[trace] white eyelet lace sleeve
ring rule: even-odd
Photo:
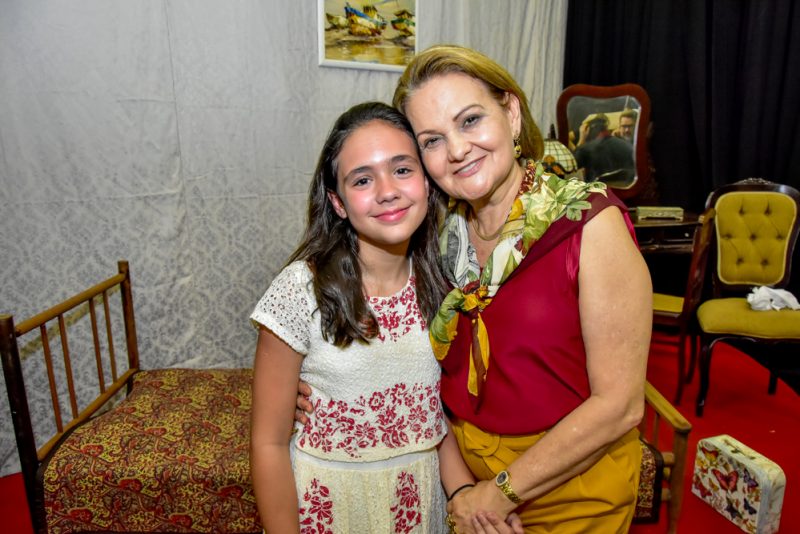
[[[312,314],[315,310],[316,306],[311,283],[312,275],[304,261],[298,261],[289,265],[277,275],[265,293],[257,304],[250,318],[254,326],[262,325],[266,327],[298,353],[304,355],[308,353],[310,345],[309,331],[312,324]]]

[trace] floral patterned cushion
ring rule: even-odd
[[[194,532],[239,533],[262,532],[250,481],[249,458],[249,426],[252,374],[251,369],[164,369],[138,372],[134,378],[131,394],[116,407],[76,428],[61,444],[42,467],[44,508],[50,532],[59,533],[86,531],[121,532]]]
[[[663,474],[663,459],[660,452],[649,444],[640,439],[640,443],[642,450],[642,460],[636,507],[634,518],[634,523],[657,523],[659,519]]]

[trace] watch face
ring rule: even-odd
[[[496,483],[499,485],[505,484],[508,478],[508,472],[506,471],[502,471],[497,475],[496,479]]]

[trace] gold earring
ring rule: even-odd
[[[519,159],[520,158],[522,153],[522,149],[520,143],[519,138],[515,138],[514,141],[514,153],[515,159]]]

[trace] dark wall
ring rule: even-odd
[[[608,85],[630,82],[641,84],[651,97],[653,129],[651,148],[661,204],[681,206],[692,211],[700,211],[710,190],[753,175],[800,187],[800,2],[789,0],[569,0],[564,86],[576,83]]]
[[[576,83],[611,85],[633,82],[643,86],[651,97],[653,132],[650,147],[661,205],[676,205],[700,213],[711,190],[748,177],[759,177],[800,188],[800,1],[783,0],[569,0],[564,77],[564,87]],[[794,275],[788,290],[800,295],[800,276]],[[794,265],[800,267],[800,247],[795,248]]]

